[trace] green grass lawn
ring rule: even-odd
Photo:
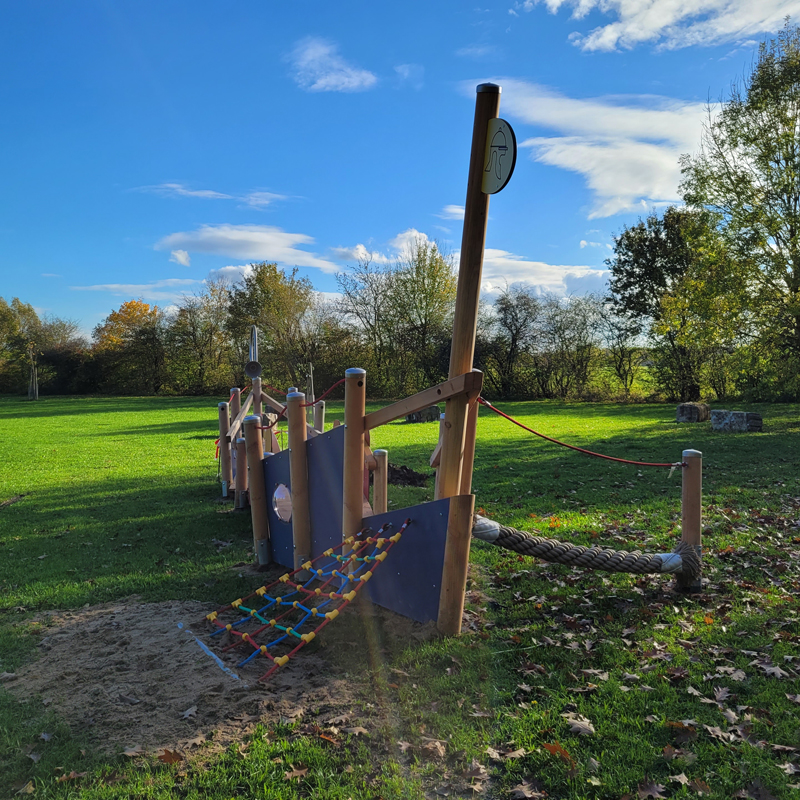
[[[764,434],[712,434],[709,424],[676,426],[673,406],[541,403],[499,404],[527,425],[568,442],[620,457],[649,461],[678,461],[684,448],[704,452],[705,591],[696,597],[674,594],[668,577],[585,573],[523,559],[483,543],[473,543],[466,632],[456,639],[399,644],[379,663],[364,661],[363,690],[389,721],[357,734],[338,733],[335,747],[311,718],[293,724],[267,719],[240,747],[167,765],[155,759],[102,754],[39,702],[20,703],[0,687],[0,798],[22,792],[46,798],[321,798],[362,800],[436,797],[667,798],[791,798],[800,791],[800,703],[798,605],[800,536],[800,406],[750,407],[764,415]],[[0,509],[0,674],[36,659],[42,628],[29,621],[44,609],[73,609],[137,595],[142,601],[199,600],[221,604],[252,590],[257,579],[233,569],[252,554],[248,514],[233,514],[216,501],[216,398],[45,398],[36,404],[0,397],[0,503],[25,495]],[[492,519],[555,538],[627,549],[671,550],[679,534],[680,474],[604,462],[540,441],[482,408],[474,480],[476,503]],[[438,424],[393,424],[373,432],[372,446],[388,448],[391,462],[426,471]],[[431,499],[432,488],[390,488],[389,499],[397,508]],[[328,421],[342,416],[340,403],[328,407]],[[213,538],[234,543],[218,551]]]

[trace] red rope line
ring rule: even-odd
[[[585,454],[604,459],[621,463],[638,466],[668,468],[683,467],[687,466],[685,462],[663,463],[644,462],[614,457],[598,453],[590,450],[565,443],[538,432],[526,426],[494,406],[483,398],[478,396],[478,402],[526,431],[550,442]]]
[[[265,387],[273,392],[274,392],[285,397],[286,393],[268,384],[262,384],[262,387]]]
[[[338,381],[333,385],[325,392],[318,398],[314,401],[309,403],[304,403],[300,405],[303,407],[309,407],[315,405],[320,402],[326,397],[335,389],[342,384],[345,383],[345,378]]]
[[[259,430],[269,430],[276,425],[287,412],[287,407],[284,407],[282,411],[278,415],[274,422],[266,426],[254,426]]]

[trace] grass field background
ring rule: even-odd
[[[198,767],[100,755],[38,703],[19,704],[0,688],[0,798],[31,790],[36,798],[211,797],[417,798],[444,796],[588,798],[655,797],[793,797],[800,782],[800,703],[797,599],[800,544],[800,406],[750,406],[765,417],[764,434],[713,434],[708,424],[676,425],[673,406],[539,403],[500,404],[525,424],[574,444],[628,459],[677,462],[687,447],[704,452],[706,592],[688,598],[668,593],[669,578],[583,573],[527,561],[483,543],[474,544],[468,602],[469,629],[462,637],[401,647],[386,664],[364,672],[365,692],[379,695],[392,708],[392,727],[345,738],[337,749],[297,726],[265,725],[243,754],[233,749]],[[136,595],[145,601],[181,600],[230,601],[255,585],[232,567],[251,558],[250,518],[216,502],[216,398],[45,398],[36,403],[0,397],[0,502],[25,496],[0,510],[0,674],[36,658],[41,629],[25,622],[40,610],[75,608]],[[473,490],[477,506],[501,522],[569,541],[630,549],[671,550],[679,534],[680,474],[595,460],[542,441],[481,409]],[[426,472],[438,425],[393,423],[374,432],[371,446],[388,448],[391,462]],[[395,508],[431,499],[432,488],[389,488]],[[56,732],[35,763],[25,753],[43,730]],[[309,772],[287,781],[282,763],[306,763]],[[59,784],[60,769],[87,774]],[[341,404],[331,403],[327,421],[341,417]],[[592,731],[574,727],[575,714],[590,722]],[[430,738],[442,743],[443,754],[430,751]],[[211,539],[234,541],[219,552]]]

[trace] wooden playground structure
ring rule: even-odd
[[[491,542],[505,535],[513,549],[546,558],[541,541],[474,516],[475,498],[471,490],[482,373],[473,368],[479,298],[490,194],[500,190],[507,182],[487,190],[485,174],[503,156],[493,152],[499,123],[511,128],[498,118],[500,86],[480,84],[477,94],[448,380],[371,413],[366,413],[367,374],[361,368],[347,369],[344,380],[344,423],[325,430],[324,396],[317,401],[291,387],[283,404],[263,390],[255,346],[247,372],[252,379],[251,391],[243,402],[241,389],[233,389],[228,402],[219,403],[219,454],[223,496],[233,497],[238,508],[250,507],[256,560],[260,566],[275,562],[288,568],[298,584],[312,572],[311,562],[347,543],[353,552],[371,539],[366,531],[403,531],[403,544],[395,548],[377,580],[366,584],[371,572],[358,579],[373,602],[422,622],[434,620],[444,636],[460,633],[472,534]],[[389,512],[387,498],[388,452],[369,448],[369,433],[380,426],[444,401],[445,411],[432,463],[438,466],[434,501]],[[699,563],[701,520],[701,453],[686,450],[682,462],[649,466],[680,468],[683,476],[682,550],[627,570],[621,565],[629,554],[563,545],[570,553],[559,560],[585,567],[623,571],[678,572],[691,554]],[[288,424],[288,448],[281,450],[275,434],[275,423],[284,416]],[[699,588],[699,566],[683,578],[683,588]],[[590,562],[598,553],[618,566],[593,566]],[[369,473],[373,476],[373,504],[369,505]],[[361,561],[381,561],[385,554],[368,556]],[[313,408],[313,422],[307,419],[307,408]]]

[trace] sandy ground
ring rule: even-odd
[[[361,724],[354,716],[358,697],[370,695],[370,675],[348,676],[348,653],[353,647],[373,650],[372,663],[381,666],[382,644],[388,638],[409,643],[434,636],[432,626],[423,626],[366,604],[349,610],[266,683],[257,680],[267,670],[261,657],[242,668],[235,667],[239,657],[221,652],[217,639],[209,640],[205,617],[214,607],[196,602],[143,603],[133,599],[70,611],[45,612],[36,618],[45,626],[40,658],[17,671],[16,678],[3,684],[15,697],[41,702],[58,713],[75,730],[85,730],[98,748],[110,752],[138,746],[149,752],[165,747],[185,751],[210,739],[220,748],[240,739],[260,722],[266,725],[311,715],[318,721],[337,720],[339,724]],[[197,639],[211,646],[229,672],[199,646]]]

